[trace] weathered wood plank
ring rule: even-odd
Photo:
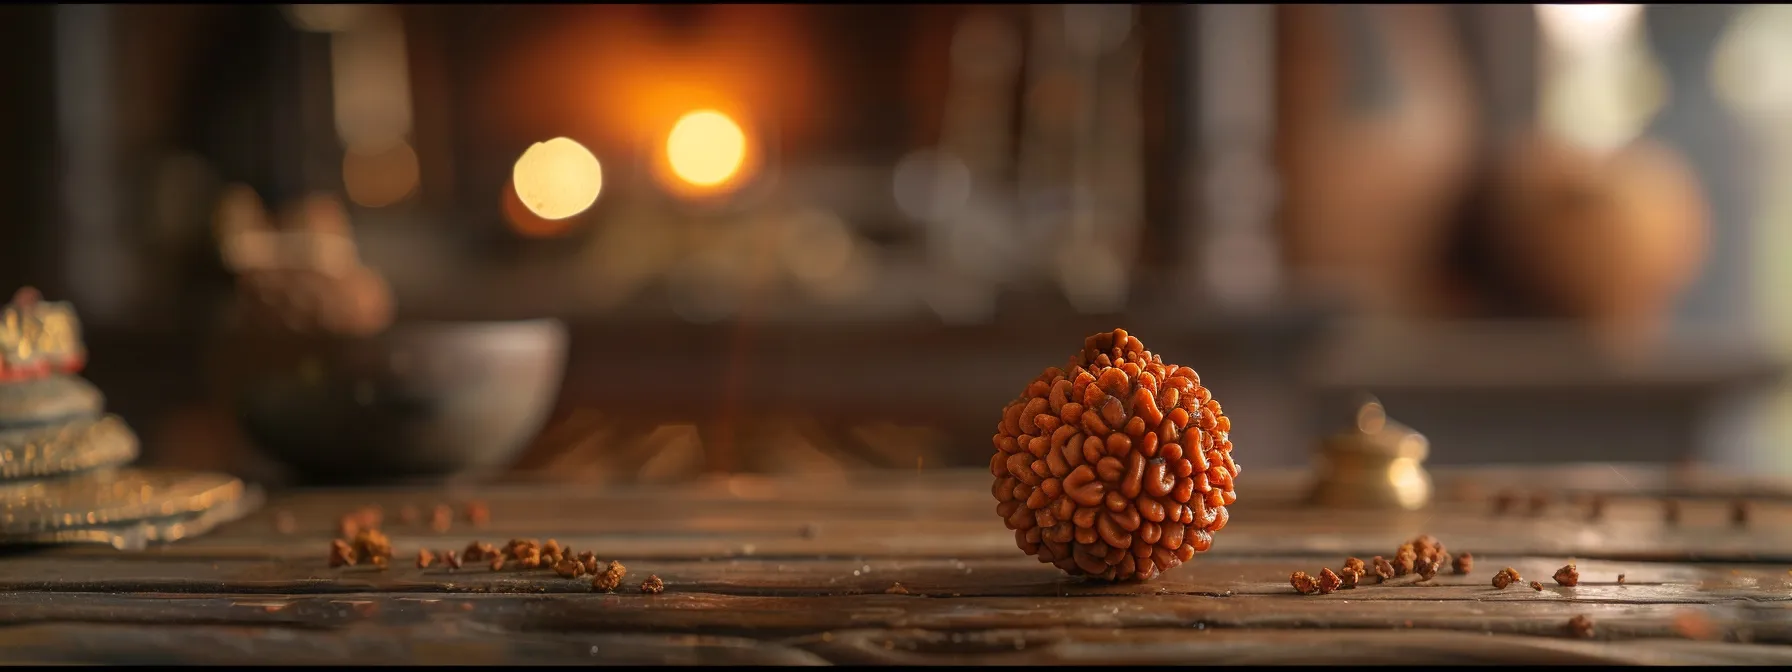
[[[307,543],[323,547],[341,515],[369,503],[385,509],[385,530],[401,543],[452,545],[474,538],[534,537],[618,547],[633,556],[675,558],[723,557],[753,553],[785,556],[1002,557],[1012,552],[1011,534],[996,518],[987,475],[959,470],[922,475],[890,475],[883,481],[845,482],[736,477],[698,486],[581,488],[558,485],[496,487],[479,497],[490,504],[492,523],[480,529],[460,522],[443,535],[430,531],[423,520],[436,502],[462,503],[471,496],[431,491],[345,491],[301,493],[280,497],[257,516],[163,551],[187,557],[268,557],[296,551]],[[1299,477],[1271,472],[1232,511],[1231,524],[1216,540],[1214,555],[1315,554],[1387,555],[1400,542],[1423,532],[1440,536],[1454,549],[1484,553],[1668,560],[1792,562],[1792,535],[1762,534],[1792,524],[1792,503],[1756,503],[1747,526],[1731,525],[1727,501],[1687,502],[1676,525],[1664,520],[1660,504],[1648,499],[1613,500],[1600,520],[1588,520],[1584,508],[1558,501],[1539,515],[1494,515],[1483,498],[1417,512],[1356,512],[1313,509],[1298,505]],[[278,534],[275,519],[287,514],[296,522],[296,534]],[[417,508],[421,520],[407,525],[398,520],[404,506]]]
[[[198,539],[133,554],[93,548],[46,549],[0,555],[0,656],[16,661],[320,662],[835,662],[1025,664],[1062,662],[1657,663],[1785,663],[1792,634],[1792,536],[1776,533],[1792,520],[1792,504],[1757,502],[1746,526],[1731,525],[1727,500],[1713,496],[1683,505],[1677,525],[1664,522],[1659,504],[1647,497],[1612,500],[1598,521],[1562,496],[1539,514],[1492,514],[1486,497],[1503,488],[1679,488],[1712,494],[1733,481],[1610,468],[1604,470],[1439,472],[1439,504],[1428,511],[1375,513],[1312,509],[1298,503],[1304,475],[1249,472],[1253,483],[1211,552],[1149,584],[1086,584],[1021,554],[994,514],[988,475],[971,470],[816,479],[737,477],[679,486],[590,488],[534,483],[449,488],[295,492],[277,495],[267,510]],[[586,581],[562,579],[545,570],[491,572],[481,562],[454,573],[410,566],[417,548],[462,548],[473,538],[500,544],[511,537],[549,538],[625,562],[631,571],[620,594],[593,593]],[[1346,555],[1390,555],[1398,544],[1422,532],[1477,556],[1475,572],[1414,585],[1412,578],[1320,596],[1297,596],[1287,584],[1288,572],[1339,566]],[[388,570],[326,567],[325,550],[341,514],[378,503],[399,556]],[[444,534],[427,529],[430,507],[474,499],[488,503],[492,520],[478,529],[459,520]],[[1509,564],[1547,588],[1490,588],[1491,573]],[[1567,640],[1566,619],[1584,613],[1597,623],[1596,641]],[[1549,576],[1574,557],[1582,585],[1557,587]],[[650,572],[666,580],[667,593],[651,597],[632,590]],[[613,660],[590,660],[590,644],[617,652]],[[291,534],[275,530],[283,515],[298,523]],[[420,515],[412,524],[398,519],[407,504]],[[144,629],[142,635],[110,636],[119,627]]]
[[[464,620],[447,619],[411,627],[357,626],[322,632],[258,626],[185,626],[179,627],[47,624],[0,628],[0,655],[10,662],[97,664],[250,665],[273,663],[304,665],[371,664],[524,665],[528,664],[649,665],[745,664],[1058,665],[1313,664],[1410,665],[1512,664],[1781,665],[1792,663],[1792,647],[1669,640],[1590,641],[1435,631],[1318,631],[1161,628],[1121,630],[1074,628],[956,632],[860,629],[805,636],[781,644],[740,638],[681,635],[510,632]]]
[[[835,597],[752,597],[670,592],[665,594],[481,595],[198,596],[90,594],[0,593],[0,626],[58,622],[181,626],[216,625],[303,628],[327,631],[357,625],[415,626],[446,618],[462,618],[508,631],[578,633],[686,633],[718,636],[785,637],[852,629],[913,629],[954,632],[1020,629],[1085,628],[1123,629],[1140,628],[1283,630],[1413,630],[1562,637],[1569,618],[1583,614],[1595,620],[1600,638],[1611,640],[1694,638],[1776,644],[1792,643],[1792,610],[1783,602],[1766,603],[1743,599],[1704,604],[1627,604],[1536,599],[1481,602],[1308,599],[1297,596],[1223,597],[1189,596],[1092,596],[1066,601],[1062,598],[934,598],[890,595]],[[1686,618],[1700,623],[1697,633],[1688,633]]]
[[[1316,574],[1321,566],[1340,567],[1342,557],[1202,558],[1147,584],[1083,582],[1025,556],[1002,559],[808,559],[738,558],[709,561],[666,561],[619,556],[635,579],[656,573],[677,591],[743,595],[846,595],[883,593],[899,582],[910,594],[931,596],[1280,595],[1293,592],[1286,579],[1295,569]],[[384,571],[365,566],[331,569],[317,556],[272,561],[206,560],[129,561],[125,558],[50,556],[9,560],[9,574],[0,577],[0,590],[60,592],[270,593],[441,592],[589,593],[588,581],[561,578],[546,569],[493,571],[479,563],[454,571],[438,566],[421,570],[401,562]],[[1503,558],[1482,558],[1470,575],[1443,574],[1420,585],[1414,575],[1314,599],[1384,600],[1472,600],[1533,599],[1533,591],[1518,585],[1499,592],[1489,586],[1492,574],[1507,565],[1548,586],[1534,597],[1619,602],[1684,602],[1718,599],[1778,600],[1792,595],[1792,576],[1775,567],[1578,561],[1582,584],[1573,588],[1557,586],[1549,576],[1567,561],[1561,558]],[[1616,586],[1617,574],[1625,573],[1627,585]]]
[[[814,654],[787,646],[741,638],[684,635],[513,632],[461,619],[445,619],[406,626],[361,625],[326,631],[257,626],[203,625],[182,626],[82,624],[26,625],[0,628],[0,658],[10,662],[119,665],[163,664],[172,665],[518,665],[824,665],[827,661]]]
[[[926,665],[1401,665],[1792,665],[1792,647],[1670,640],[1587,641],[1441,631],[1390,631],[1170,629],[1064,629],[1048,630],[994,630],[962,633],[919,630],[852,630],[802,638],[805,647],[838,664]]]

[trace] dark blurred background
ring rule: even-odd
[[[281,479],[289,462],[244,431],[245,403],[218,381],[271,336],[243,327],[242,308],[281,290],[229,250],[247,229],[307,230],[302,198],[344,207],[359,265],[378,277],[393,307],[374,330],[304,339],[377,342],[400,378],[413,349],[480,369],[479,357],[413,328],[552,317],[568,326],[563,378],[537,410],[513,403],[524,438],[492,449],[513,469],[600,480],[664,480],[706,472],[982,466],[1001,406],[1093,332],[1124,326],[1167,360],[1196,368],[1234,419],[1241,463],[1304,466],[1319,438],[1343,425],[1352,395],[1367,391],[1432,440],[1431,462],[1702,462],[1757,471],[1792,470],[1792,405],[1779,380],[1792,334],[1792,123],[1792,9],[1766,5],[1083,5],[669,5],[10,5],[1,7],[0,191],[11,208],[0,239],[0,279],[76,303],[93,357],[88,374],[143,437],[146,460]],[[446,418],[470,398],[433,407],[443,431],[377,435],[418,444],[479,433]],[[299,366],[329,366],[342,349],[302,349]],[[502,381],[478,383],[492,399],[510,398]]]

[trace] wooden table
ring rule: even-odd
[[[871,474],[844,481],[733,477],[675,487],[606,488],[519,482],[454,491],[409,489],[275,493],[261,512],[200,538],[133,555],[100,548],[66,548],[10,553],[0,562],[0,661],[125,663],[719,663],[723,664],[1354,663],[1792,663],[1791,506],[1759,499],[1742,527],[1730,522],[1727,499],[1687,500],[1678,523],[1664,522],[1657,500],[1612,499],[1596,522],[1558,490],[1543,511],[1491,512],[1488,497],[1504,488],[1603,488],[1631,492],[1685,485],[1656,472],[1598,466],[1545,473],[1490,469],[1437,474],[1442,496],[1432,511],[1359,514],[1298,506],[1302,474],[1245,471],[1242,498],[1211,552],[1149,584],[1085,584],[1021,554],[995,514],[986,474],[959,471]],[[550,538],[628,566],[624,587],[611,595],[545,570],[414,568],[417,548],[463,548],[473,538],[500,544],[513,537]],[[1473,571],[1414,586],[1411,577],[1326,595],[1296,595],[1288,574],[1340,566],[1345,555],[1391,555],[1398,544],[1421,532],[1478,557]],[[390,569],[325,566],[338,517],[368,503],[381,506],[398,558]],[[430,506],[485,501],[492,515],[482,529],[461,520],[441,535],[426,526]],[[1492,589],[1489,578],[1505,565],[1546,586]],[[1573,558],[1582,574],[1578,588],[1557,587],[1549,575]],[[1577,614],[1594,620],[1593,639],[1572,638],[1566,624]],[[637,587],[650,572],[665,580],[664,594],[643,595]],[[403,524],[398,513],[407,505],[422,509],[424,523]],[[1693,484],[1718,493],[1737,484],[1703,477]]]

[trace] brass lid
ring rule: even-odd
[[[1389,419],[1380,401],[1365,396],[1357,400],[1349,427],[1320,441],[1310,502],[1317,505],[1360,508],[1421,508],[1429,503],[1432,489],[1430,477],[1423,467],[1429,448],[1428,440],[1414,429]]]

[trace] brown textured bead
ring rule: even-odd
[[[554,571],[559,575],[565,578],[576,578],[584,574],[584,567],[578,560],[570,558],[566,558],[561,560],[553,566]]]
[[[1329,568],[1322,568],[1318,580],[1318,586],[1320,594],[1328,594],[1337,590],[1342,583],[1342,579]]]
[[[1401,547],[1397,552],[1393,561],[1393,567],[1395,576],[1403,576],[1413,572],[1417,561],[1417,554],[1410,544]]]
[[[1535,591],[1541,592],[1543,589],[1543,585],[1538,581],[1533,581],[1528,585]]]
[[[1555,572],[1552,578],[1560,585],[1568,587],[1573,587],[1578,585],[1579,575],[1576,565],[1570,564],[1561,568]]]
[[[1065,367],[1049,367],[1004,408],[991,444],[996,448],[989,462],[998,514],[1016,534],[1016,546],[1067,572],[1115,580],[1148,580],[1211,548],[1213,534],[1228,524],[1239,468],[1229,455],[1231,422],[1191,368],[1165,364],[1123,329],[1087,337],[1080,352]]]
[[[577,559],[584,567],[584,573],[590,575],[594,575],[598,573],[597,568],[597,559],[592,551],[585,551],[578,554]]]
[[[656,575],[650,574],[648,578],[640,585],[640,591],[646,594],[659,594],[663,592],[665,588],[663,580]],[[886,592],[893,592],[897,589],[901,589],[897,594],[907,594],[907,590],[901,587],[899,583],[893,586],[891,591]]]
[[[626,574],[626,568],[620,562],[610,561],[606,570],[595,577],[592,583],[593,587],[598,590],[609,591],[615,590],[621,583]]]
[[[1292,573],[1290,579],[1290,583],[1297,592],[1304,594],[1314,594],[1319,592],[1319,586],[1317,581],[1303,571],[1297,571]]]
[[[1365,571],[1365,563],[1361,559],[1354,557],[1347,557],[1343,565],[1343,568],[1355,571],[1360,573]]]
[[[1439,571],[1441,564],[1436,556],[1432,557],[1422,561],[1414,568],[1421,581],[1428,581],[1434,578]]]
[[[1341,588],[1348,589],[1355,589],[1364,574],[1359,570],[1346,567],[1339,572],[1338,574],[1342,582]]]
[[[356,564],[356,555],[351,545],[345,541],[338,539],[332,541],[330,553],[328,559],[329,567],[334,568]]]
[[[1453,570],[1455,574],[1461,575],[1471,573],[1473,565],[1473,558],[1470,553],[1464,552],[1453,559]]]
[[[1381,556],[1374,556],[1372,561],[1373,565],[1373,574],[1378,578],[1378,582],[1391,579],[1396,576],[1395,571],[1391,563]]]
[[[357,558],[364,562],[372,562],[378,560],[390,560],[393,556],[393,551],[388,537],[376,529],[361,529],[355,538],[352,546]]]

